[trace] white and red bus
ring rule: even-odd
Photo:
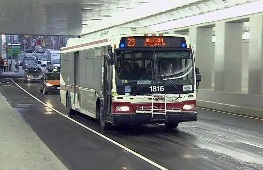
[[[69,39],[66,47],[62,48],[61,67],[61,83],[60,87],[61,101],[69,110],[69,115],[73,114],[77,111],[99,120],[102,128],[105,129],[112,125],[144,124],[153,123],[164,123],[166,127],[173,128],[177,127],[180,122],[193,121],[197,121],[196,102],[197,82],[200,78],[196,72],[194,55],[186,36],[153,34],[139,34],[134,31],[121,31],[115,28],[115,31],[107,30],[80,38]]]

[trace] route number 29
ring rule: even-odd
[[[151,86],[149,87],[151,91],[152,92],[163,92],[164,90],[164,86]]]

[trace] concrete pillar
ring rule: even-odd
[[[225,50],[225,41],[224,43],[225,37],[225,23],[223,22],[218,22],[215,27],[215,40],[216,38],[215,45],[215,60],[214,79],[214,90],[217,91],[224,91],[224,68]]]
[[[261,14],[256,14],[250,17],[250,38],[249,43],[250,41],[249,48],[249,72],[248,93],[251,94],[263,94],[263,44],[263,15]]]
[[[242,50],[243,42],[242,38],[243,30],[243,23],[226,23],[225,46],[225,76],[225,91],[232,92],[241,92],[242,90]]]
[[[216,24],[215,33],[216,40],[215,45],[215,91],[240,92],[241,91],[242,77],[242,39],[243,27],[243,23],[230,23],[220,22]]]
[[[243,40],[242,53],[242,92],[247,93],[248,91],[248,75],[249,59],[249,39],[245,39]]]
[[[203,27],[191,27],[189,31],[189,36],[191,40],[191,44],[193,45],[196,59],[196,66],[200,68],[200,71],[202,75],[202,80],[200,84],[200,88],[203,89],[209,89],[211,88],[212,80],[212,75],[214,67],[214,50],[211,39],[213,34],[213,28],[211,27],[207,28]]]

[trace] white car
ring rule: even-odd
[[[41,61],[41,66],[45,67],[49,64],[47,63],[51,63],[50,62],[47,58],[43,58]]]
[[[31,49],[27,49],[24,53],[27,57],[33,57],[33,52],[35,51]]]
[[[55,69],[60,70],[60,59],[55,59],[57,60],[52,60],[50,64],[49,62],[46,66],[47,70],[49,71],[53,71]]]

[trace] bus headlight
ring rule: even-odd
[[[116,111],[129,111],[130,110],[129,106],[116,106]]]
[[[53,86],[52,84],[48,83],[46,83],[46,86],[50,87]]]
[[[193,110],[195,107],[193,104],[189,105],[187,104],[183,106],[183,110]]]

